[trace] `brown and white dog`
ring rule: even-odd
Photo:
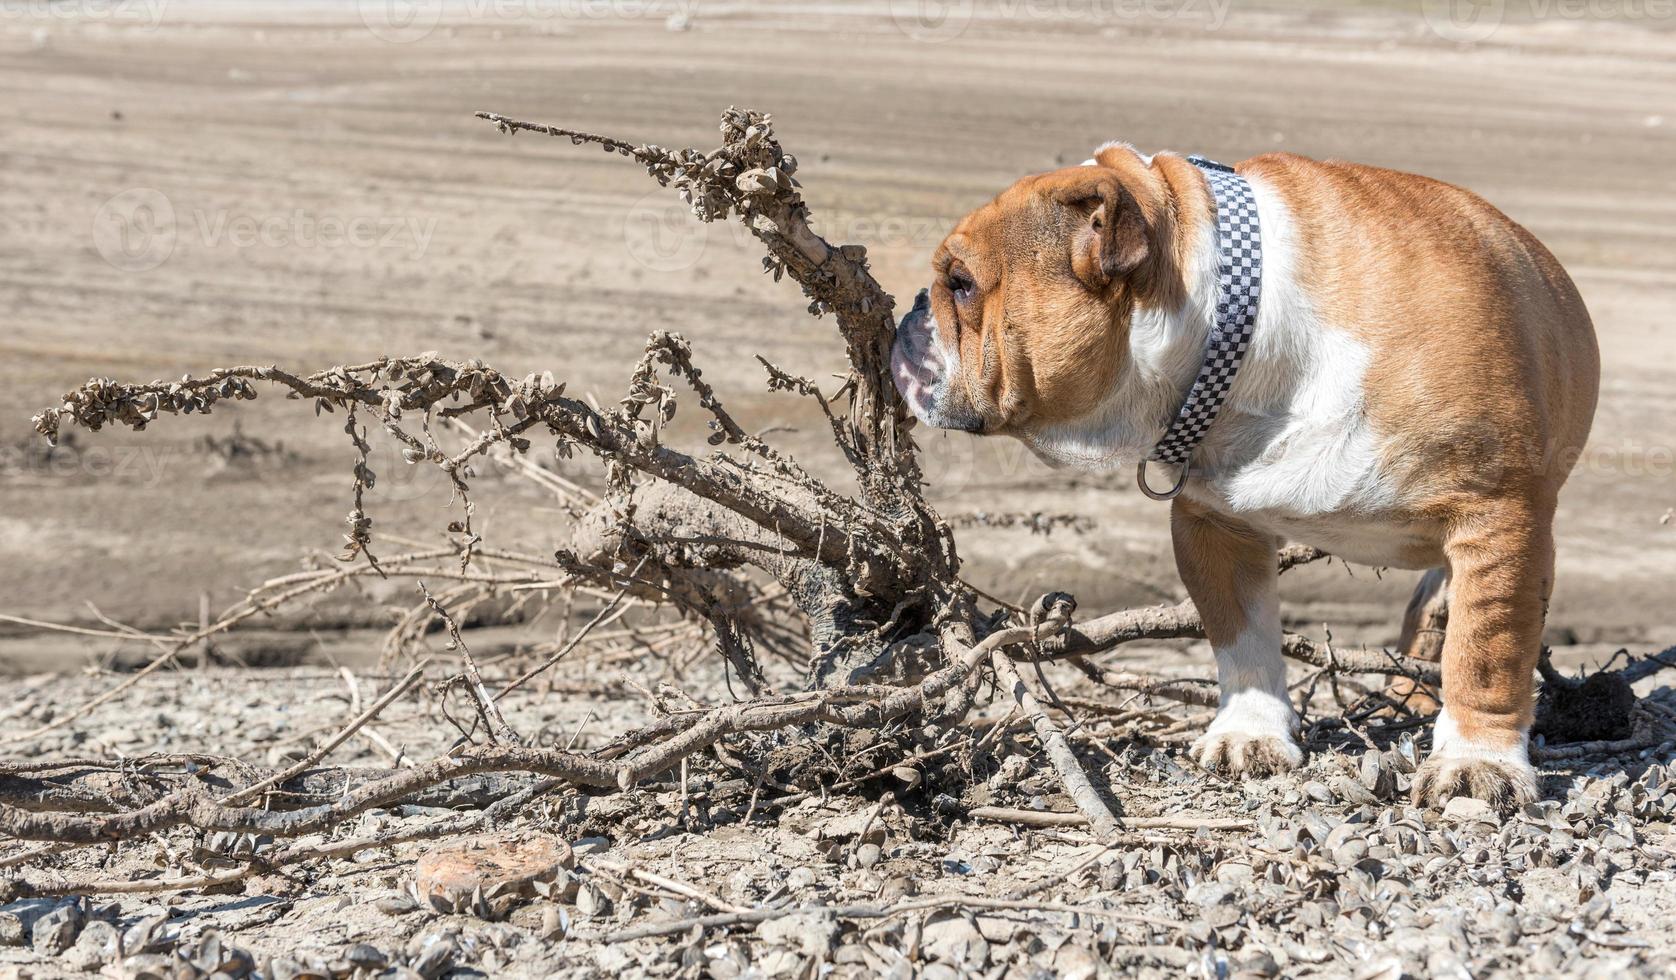
[[[1221,689],[1219,713],[1192,753],[1205,768],[1255,776],[1302,763],[1282,660],[1275,548],[1284,539],[1315,545],[1356,563],[1444,571],[1426,576],[1435,585],[1447,575],[1450,605],[1442,655],[1443,699],[1431,753],[1415,781],[1416,801],[1435,805],[1461,794],[1505,804],[1532,800],[1539,792],[1527,752],[1536,659],[1554,568],[1552,527],[1556,498],[1589,433],[1598,391],[1598,353],[1590,317],[1564,269],[1530,233],[1467,190],[1418,176],[1355,164],[1268,153],[1235,166],[1252,187],[1260,217],[1264,271],[1255,337],[1221,412],[1194,456],[1185,489],[1171,504],[1176,563],[1215,652]],[[1153,448],[1179,407],[1202,362],[1215,305],[1218,261],[1214,200],[1202,171],[1180,155],[1146,156],[1114,142],[1081,166],[1025,177],[962,220],[935,252],[929,300],[901,321],[892,357],[896,384],[918,418],[933,426],[1017,437],[1050,462],[1086,467],[1132,466]]]

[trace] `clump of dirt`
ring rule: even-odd
[[[1632,711],[1637,700],[1630,683],[1614,672],[1600,671],[1581,679],[1568,678],[1555,671],[1545,655],[1539,666],[1543,679],[1538,695],[1533,731],[1553,743],[1583,742],[1627,739],[1633,731]]]

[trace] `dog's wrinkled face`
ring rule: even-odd
[[[1097,409],[1124,367],[1128,317],[1150,249],[1148,223],[1119,170],[1085,165],[1025,178],[962,220],[933,254],[933,282],[899,324],[891,362],[897,386],[913,413],[928,425],[985,434],[1009,434],[1028,439],[1031,432],[1084,418]]]

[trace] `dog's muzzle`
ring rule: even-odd
[[[936,321],[930,310],[927,290],[920,290],[912,308],[898,324],[891,360],[892,375],[899,392],[914,415],[923,422],[935,427],[975,432],[982,431],[982,421],[977,414],[956,404],[958,399],[951,396],[953,366],[939,338]]]

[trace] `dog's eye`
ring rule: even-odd
[[[971,277],[962,270],[955,269],[950,271],[947,277],[946,284],[953,293],[958,301],[964,301],[970,298],[975,288],[975,284]]]

